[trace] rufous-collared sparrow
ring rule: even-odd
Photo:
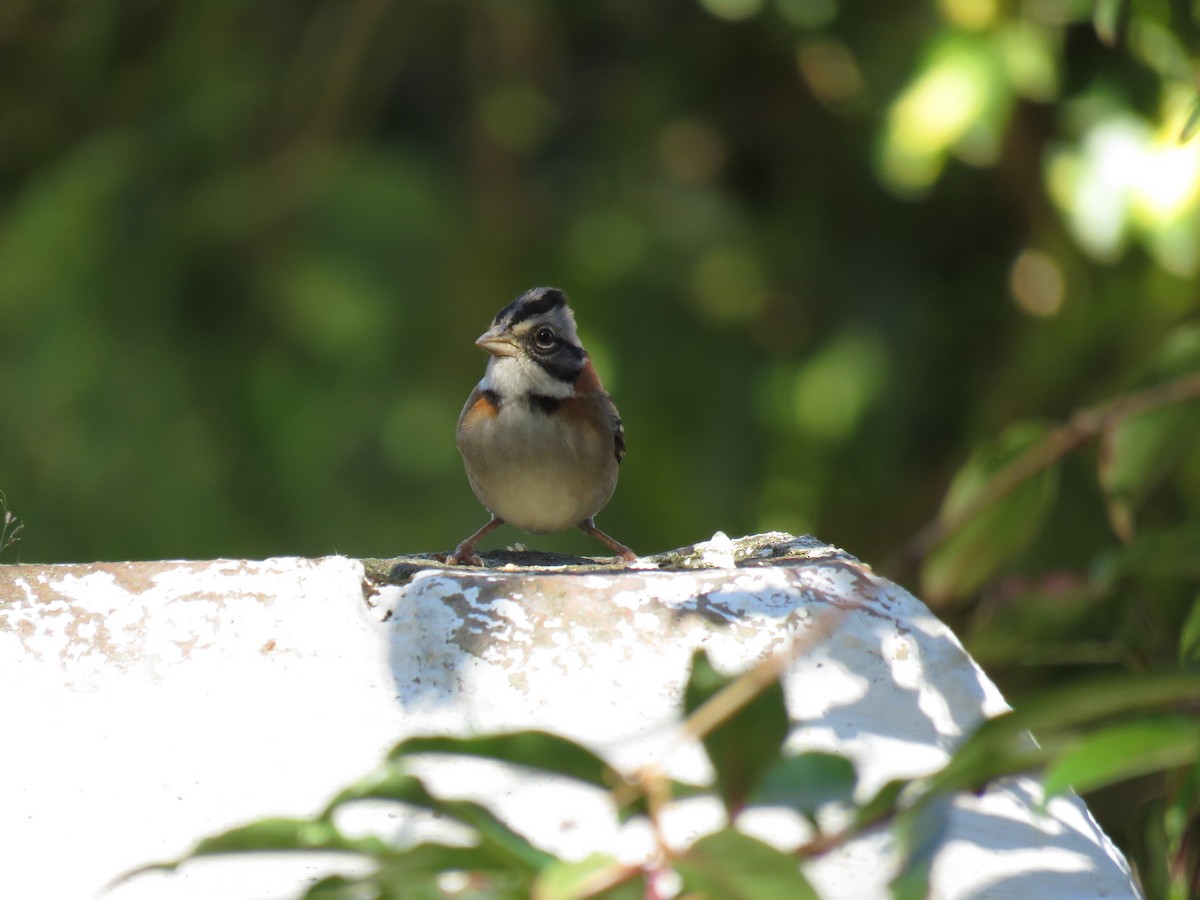
[[[573,315],[561,290],[549,287],[531,289],[502,309],[476,344],[490,354],[485,374],[468,398],[457,424],[456,440],[472,490],[493,518],[456,548],[448,562],[481,565],[474,547],[483,536],[505,522],[529,533],[544,534],[574,527],[604,543],[626,561],[636,559],[634,552],[595,527],[593,518],[612,496],[625,449],[624,432],[618,412],[577,337]]]

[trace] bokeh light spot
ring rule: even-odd
[[[842,42],[834,40],[817,40],[800,45],[797,51],[797,64],[801,75],[817,99],[828,107],[840,107],[858,97],[864,89],[864,80],[856,60],[851,52]]]
[[[700,307],[714,319],[746,321],[752,318],[765,306],[767,291],[764,272],[758,259],[747,251],[739,248],[718,248],[703,255],[694,268],[692,279],[692,292]]]
[[[781,15],[791,24],[801,28],[816,28],[829,24],[836,16],[838,12],[838,5],[836,0],[776,0],[776,7]]]
[[[570,234],[569,251],[580,273],[591,278],[595,282],[606,282],[618,278],[632,270],[642,258],[646,243],[646,229],[634,215],[622,209],[602,209],[587,213],[576,222]]]
[[[1010,289],[1019,309],[1038,317],[1050,317],[1056,315],[1061,309],[1065,293],[1064,282],[1061,270],[1056,260],[1048,254],[1034,249],[1026,249],[1015,260],[1010,273]]]
[[[939,0],[938,5],[941,14],[946,21],[959,27],[971,30],[981,30],[991,27],[996,21],[999,12],[996,0]]]
[[[1043,29],[1024,21],[1015,21],[1008,24],[999,36],[999,45],[1006,73],[1014,89],[1024,97],[1039,102],[1050,102],[1058,95],[1059,81],[1054,47]]]
[[[280,317],[288,332],[306,349],[328,357],[342,359],[350,352],[359,360],[375,358],[387,351],[387,343],[379,339],[384,329],[386,313],[394,304],[388,285],[382,282],[375,273],[350,259],[338,255],[296,255],[280,273],[281,297]]]
[[[1164,130],[1150,139],[1145,149],[1145,165],[1133,173],[1133,214],[1143,225],[1176,218],[1194,208],[1200,193],[1200,144],[1195,142],[1179,143],[1175,135],[1175,129]]]
[[[1195,217],[1200,200],[1200,144],[1177,142],[1178,126],[1172,115],[1157,129],[1130,113],[1116,113],[1099,120],[1085,134],[1079,146],[1061,150],[1050,161],[1047,177],[1051,195],[1062,211],[1075,238],[1085,250],[1100,260],[1116,258],[1130,234],[1140,239],[1162,267],[1181,277],[1191,277],[1200,265],[1200,225]]]
[[[738,21],[747,19],[759,13],[764,5],[763,0],[700,0],[700,4],[710,13],[718,18],[730,21]]]
[[[480,111],[486,130],[499,144],[516,153],[527,154],[537,149],[545,139],[556,116],[557,111],[551,102],[541,93],[531,86],[523,84],[512,84],[493,88],[482,97]]]
[[[793,415],[799,428],[812,436],[833,441],[845,439],[851,434],[878,395],[886,374],[885,351],[879,339],[864,334],[848,333],[838,337],[807,360],[796,373],[793,391]]]
[[[996,74],[989,45],[978,40],[955,39],[946,41],[932,52],[921,72],[894,102],[889,114],[882,159],[882,175],[888,184],[903,191],[920,191],[930,186],[941,172],[947,152],[971,136],[969,151],[973,162],[987,163],[995,143],[984,139],[990,130],[986,118],[993,106]]]
[[[713,129],[704,123],[693,120],[676,120],[663,127],[659,140],[659,150],[665,167],[671,175],[683,181],[700,182],[710,179],[718,172],[726,160],[727,152],[723,140]]]

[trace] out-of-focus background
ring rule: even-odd
[[[1128,390],[1171,353],[1195,356],[1200,256],[1200,140],[1180,141],[1194,126],[1198,27],[1187,3],[1066,0],[844,3],[839,0],[619,0],[597,3],[346,0],[283,3],[11,0],[0,12],[0,487],[23,528],[3,562],[329,554],[372,556],[447,549],[484,522],[453,445],[454,419],[486,360],[472,342],[498,309],[531,285],[554,284],[569,292],[587,346],[624,415],[630,451],[601,526],[643,553],[765,528],[812,533],[921,588],[910,570],[886,567],[939,508],[956,470],[1014,423],[1059,419]],[[1017,535],[981,577],[951,578],[926,591],[1011,695],[1093,670],[1151,668],[1174,657],[1200,578],[1189,550],[1200,548],[1200,455],[1188,430],[1158,477],[1136,485],[1136,531],[1119,523],[1095,476],[1102,450],[1088,441],[1060,464],[1053,502],[1035,503],[1038,532]],[[1156,529],[1177,541],[1170,578],[1135,567],[1119,537]],[[543,549],[597,552],[588,539],[572,534],[536,539]],[[486,547],[525,539],[505,529]]]
[[[0,17],[0,488],[26,527],[9,560],[46,561],[343,553],[366,556],[448,548],[484,521],[453,446],[453,421],[486,360],[472,342],[499,308],[530,285],[558,284],[573,298],[583,336],[625,418],[630,452],[602,525],[644,553],[729,531],[807,530],[877,562],[934,513],[950,477],[974,444],[1019,417],[1060,415],[1121,388],[1174,324],[1197,308],[1199,143],[1177,144],[1191,97],[1180,36],[1149,20],[1120,47],[1099,40],[1088,3],[1041,1],[1018,15],[992,0],[850,5],[831,0],[684,0],[595,4],[463,2],[11,2]],[[1082,499],[1057,540],[1071,544],[1108,527]],[[538,541],[554,549],[592,549],[581,535]]]

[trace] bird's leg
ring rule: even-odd
[[[629,562],[637,559],[636,553],[600,530],[595,525],[592,517],[576,526],[580,531],[595,538],[613,550],[623,560]]]
[[[455,550],[447,559],[447,563],[454,565],[459,564],[473,566],[482,566],[482,560],[473,550],[480,539],[505,522],[500,518],[493,516],[491,520],[469,537],[458,545]]]

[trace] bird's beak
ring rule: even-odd
[[[477,339],[475,344],[490,354],[497,357],[515,356],[519,351],[510,331],[504,325],[495,325]]]

